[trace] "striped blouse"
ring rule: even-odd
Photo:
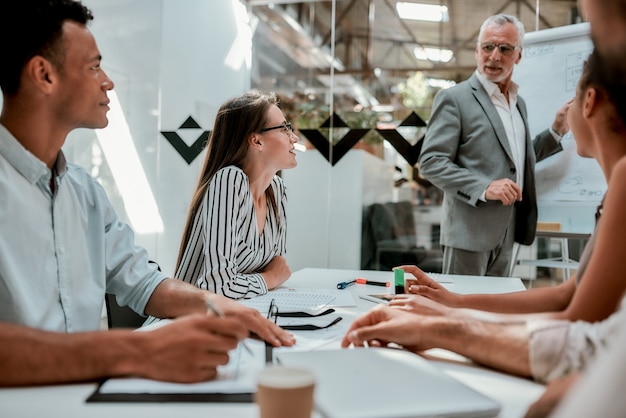
[[[219,170],[210,181],[207,192],[196,213],[190,237],[178,270],[175,277],[200,287],[233,299],[249,298],[267,293],[267,286],[260,272],[267,266],[274,257],[285,254],[286,228],[286,196],[284,184],[280,177],[275,176],[271,183],[277,202],[278,214],[273,210],[272,205],[268,203],[265,225],[262,234],[259,234],[248,177],[241,169],[234,166],[228,166]]]

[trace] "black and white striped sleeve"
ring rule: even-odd
[[[278,237],[275,249],[277,255],[285,255],[286,253],[287,215],[286,217],[287,209],[287,201],[286,188],[283,181],[280,177],[276,176],[273,181],[274,193],[276,197],[278,209],[277,219],[278,217]]]
[[[233,167],[218,171],[210,182],[205,199],[205,211],[203,215],[203,220],[205,239],[205,266],[204,270],[206,275],[199,286],[234,299],[247,298],[267,293],[267,286],[261,274],[257,272],[245,274],[238,271],[238,261],[242,255],[238,254],[240,238],[248,233],[244,229],[257,227],[251,207],[246,204],[246,194],[250,194],[247,177],[242,171]]]

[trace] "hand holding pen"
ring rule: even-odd
[[[141,348],[142,355],[130,363],[125,373],[136,376],[156,380],[183,383],[201,382],[213,379],[218,375],[218,367],[224,364],[225,355],[230,359],[230,353],[238,347],[238,343],[247,337],[248,331],[244,323],[234,318],[218,319],[210,316],[197,313],[192,315],[183,315],[170,321],[166,321],[152,329],[147,329],[143,332],[131,333],[137,335],[132,340],[132,344]]]
[[[215,307],[221,314],[231,318],[235,318],[245,325],[252,336],[268,342],[276,347],[285,346],[291,346],[295,344],[295,338],[293,335],[267,319],[258,310],[244,305],[234,300],[218,295],[213,295],[209,303]],[[205,304],[208,309],[215,313],[214,309],[209,308],[205,301]]]
[[[224,318],[225,317],[223,313],[209,300],[204,300],[208,310],[209,311],[210,311],[216,316],[220,318]],[[253,355],[253,352],[245,342],[246,341],[241,341],[240,343],[246,350],[249,354]]]

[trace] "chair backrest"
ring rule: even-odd
[[[371,205],[364,205],[362,213],[361,238],[361,247],[360,268],[364,270],[371,269],[374,264],[375,260],[376,243],[375,240],[372,226],[370,220]]]
[[[373,237],[376,242],[391,240],[397,237],[397,230],[393,208],[387,204],[376,203],[371,205],[369,213],[369,221],[372,228]]]
[[[375,203],[364,208],[363,212],[361,246],[361,269],[380,269],[383,259],[391,263],[395,262],[399,264],[410,263],[415,264],[424,259],[426,255],[425,249],[416,245],[417,240],[413,206],[408,200],[400,202]],[[379,248],[384,248],[384,254],[378,254]]]
[[[106,293],[105,297],[105,301],[107,313],[108,329],[118,328],[138,328],[143,324],[146,319],[126,306],[119,306],[114,295]]]
[[[412,203],[408,201],[401,201],[399,202],[391,202],[386,204],[390,208],[393,215],[394,229],[396,238],[401,237],[411,237],[416,235],[416,229]]]
[[[115,295],[107,293],[105,296],[105,302],[107,313],[108,329],[117,328],[139,328],[145,322],[146,318],[132,310],[132,309],[126,306],[119,306],[116,300]],[[158,271],[161,271],[159,264],[153,260],[149,260],[149,263],[155,265]]]

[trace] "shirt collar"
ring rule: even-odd
[[[15,169],[18,172],[32,184],[36,183],[43,177],[50,178],[50,171],[44,162],[43,162],[31,153],[0,123],[0,153]],[[55,170],[58,175],[64,174],[67,169],[67,162],[61,149],[59,151],[55,165]]]
[[[489,80],[481,73],[476,68],[475,74],[477,78],[486,91],[490,98],[499,93],[502,94],[497,84]],[[509,96],[516,97],[518,92],[518,86],[515,82],[511,81],[509,88]]]

